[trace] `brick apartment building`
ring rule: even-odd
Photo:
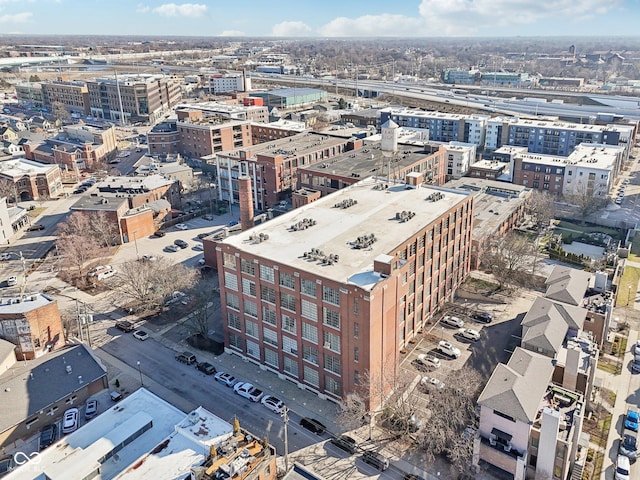
[[[258,210],[264,210],[284,199],[298,188],[296,171],[300,167],[325,162],[346,151],[362,148],[362,140],[332,137],[308,132],[261,144],[215,154],[216,174],[219,184],[219,199],[235,203],[239,200],[237,177],[243,175],[248,175],[252,180],[254,208]]]
[[[69,81],[59,80],[50,82],[43,82],[42,87],[45,107],[51,110],[56,103],[64,106],[68,112],[82,116],[86,116],[90,114],[89,95],[87,85],[81,81]]]
[[[61,316],[56,301],[42,294],[30,294],[25,296],[0,298],[0,337],[10,342],[16,346],[16,359],[21,360],[32,360],[43,355],[48,352],[65,346],[65,339]]]
[[[398,365],[401,350],[445,302],[449,301],[469,270],[474,197],[465,192],[420,185],[416,176],[409,176],[410,185],[399,183],[386,185],[373,178],[368,178],[335,193],[218,242],[205,238],[205,258],[211,259],[213,251],[218,269],[226,349],[324,397],[339,400],[357,388],[366,371],[374,378],[392,377]],[[247,228],[245,212],[252,202],[241,208],[241,224]],[[381,398],[371,398],[372,408],[380,404]]]
[[[22,158],[4,161],[0,165],[0,185],[7,187],[7,191],[13,190],[15,196],[9,199],[16,202],[24,201],[44,199],[57,197],[62,191],[62,181],[60,168],[56,165],[48,165]]]

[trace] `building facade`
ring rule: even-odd
[[[5,161],[0,164],[0,183],[4,184],[8,191],[13,191],[15,197],[10,200],[17,202],[23,201],[56,198],[62,193],[63,189],[61,173],[60,168],[56,165],[49,165],[22,158],[18,159]]]

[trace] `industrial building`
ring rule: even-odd
[[[278,89],[265,92],[252,92],[250,96],[264,99],[264,105],[270,107],[276,107],[280,109],[285,109],[304,106],[324,101],[327,96],[326,91],[312,88],[286,88],[282,89]]]

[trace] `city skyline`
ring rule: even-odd
[[[242,0],[222,4],[207,0],[189,2],[145,1],[139,2],[84,0],[0,0],[0,35],[4,34],[185,36],[342,38],[347,37],[447,37],[580,36],[637,36],[635,22],[640,12],[640,5],[632,0],[581,0],[577,2],[566,0],[474,0],[451,2],[439,0],[418,0],[392,3],[379,1],[352,0],[348,2],[325,0],[320,9],[317,3],[309,0],[281,0],[274,6],[268,2]]]

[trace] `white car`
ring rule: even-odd
[[[450,327],[461,328],[464,326],[464,321],[461,319],[455,316],[448,316],[448,315],[443,317],[440,321],[441,324],[444,324],[450,326]]]
[[[188,228],[189,227],[185,224],[180,223],[175,225],[176,229],[181,230],[187,230]]]
[[[420,382],[421,386],[428,388],[442,389],[445,386],[443,382],[434,377],[426,377],[426,376],[422,378]]]
[[[11,276],[6,280],[7,286],[11,287],[17,285],[18,281],[16,276]]]
[[[462,329],[459,331],[459,335],[464,338],[471,341],[475,341],[479,340],[480,336],[480,333],[476,330],[468,328],[466,329]]]
[[[439,352],[440,352],[451,357],[458,358],[460,357],[461,353],[460,349],[459,349],[449,342],[444,341],[440,341],[437,348]]]
[[[6,261],[11,260],[11,254],[9,253],[4,253],[0,255],[0,260],[2,261]]]
[[[133,334],[133,336],[137,339],[143,341],[150,337],[149,336],[148,332],[147,332],[143,330],[136,330]]]
[[[64,414],[62,428],[62,434],[67,434],[77,430],[78,426],[78,418],[79,412],[78,408],[71,408],[66,410]]]
[[[214,379],[219,382],[222,383],[228,387],[232,387],[237,383],[238,383],[237,379],[232,375],[228,373],[223,372],[219,372],[215,374]]]
[[[252,383],[245,382],[243,383],[239,383],[234,386],[234,392],[243,397],[251,400],[252,401],[257,402],[261,399],[264,394],[261,390],[251,384]]]
[[[203,251],[204,249],[204,248],[203,244],[196,244],[195,246],[194,244],[193,250],[199,251]]]
[[[267,408],[275,413],[280,414],[284,411],[285,407],[285,403],[276,397],[271,395],[267,395],[262,398],[261,403]]]
[[[438,368],[442,365],[439,359],[435,357],[424,354],[419,354],[417,358],[418,363],[419,363],[425,366],[434,368]]]

